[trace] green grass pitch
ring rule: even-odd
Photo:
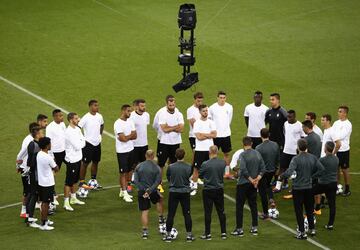
[[[240,147],[240,139],[245,133],[243,110],[255,90],[262,90],[266,97],[272,92],[281,92],[283,106],[287,109],[296,109],[300,121],[306,111],[315,111],[318,115],[329,113],[335,117],[338,104],[347,104],[350,108],[350,119],[353,125],[351,144],[352,195],[348,198],[338,197],[335,230],[329,233],[322,228],[328,217],[328,209],[323,210],[323,215],[317,217],[318,233],[314,240],[331,249],[356,249],[360,227],[359,207],[360,173],[359,101],[360,85],[360,2],[354,0],[294,1],[274,0],[270,1],[204,0],[195,2],[199,21],[195,33],[197,45],[195,49],[196,65],[200,80],[195,89],[204,92],[207,105],[215,102],[216,93],[220,88],[228,92],[228,101],[234,106],[233,133],[232,137],[234,150]],[[2,0],[0,6],[0,76],[10,80],[65,109],[83,114],[87,111],[87,101],[91,98],[98,98],[105,121],[105,129],[112,133],[113,122],[117,119],[121,105],[140,97],[147,99],[148,110],[153,117],[157,109],[164,105],[164,97],[173,91],[170,87],[181,78],[181,69],[177,63],[178,47],[177,10],[182,1],[146,0],[142,1],[108,0],[52,0],[46,1]],[[157,232],[156,215],[152,210],[150,237],[145,243],[140,237],[141,227],[137,203],[126,204],[118,198],[118,188],[113,188],[91,193],[85,207],[77,208],[74,213],[66,213],[60,208],[55,216],[56,228],[53,232],[43,232],[26,228],[19,216],[19,206],[3,207],[20,201],[21,189],[20,177],[15,173],[15,158],[22,140],[27,133],[27,125],[39,113],[51,114],[53,108],[0,80],[0,102],[1,106],[0,141],[1,176],[0,183],[0,240],[2,249],[85,249],[201,249],[261,249],[314,249],[319,248],[307,241],[296,241],[290,232],[270,222],[259,222],[259,236],[253,237],[247,234],[241,239],[230,238],[222,242],[219,237],[220,231],[217,218],[213,215],[213,240],[209,242],[196,241],[190,244],[185,244],[183,220],[179,209],[174,225],[179,231],[179,239],[169,245],[162,242]],[[118,185],[118,177],[113,138],[103,136],[103,156],[100,167],[99,180],[104,186]],[[295,229],[295,218],[291,201],[285,201],[277,194],[281,223]],[[201,198],[199,194],[191,202],[195,237],[203,233],[203,212]],[[176,94],[178,108],[185,114],[187,108],[192,102],[192,90]],[[235,204],[227,198],[225,204],[229,232],[235,227]],[[235,194],[235,183],[227,181],[225,191],[232,198]],[[57,178],[57,191],[62,190],[64,174],[63,168]],[[156,138],[154,131],[149,128],[150,147],[155,148]],[[183,145],[189,153],[186,125],[186,131],[183,135]],[[245,229],[249,226],[250,212],[245,212]]]

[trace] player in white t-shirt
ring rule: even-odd
[[[218,147],[219,151],[221,149],[224,155],[224,159],[226,163],[225,178],[231,178],[229,165],[230,163],[230,153],[232,149],[231,142],[231,130],[230,126],[232,121],[233,113],[233,106],[226,102],[226,93],[223,91],[219,91],[217,95],[217,102],[210,106],[209,111],[209,116],[215,123],[217,130],[217,136],[214,140],[214,144]]]
[[[296,120],[296,112],[293,110],[289,110],[287,113],[287,120],[284,124],[285,143],[283,151],[280,156],[280,163],[279,176],[289,168],[289,165],[293,157],[297,155],[297,144],[298,140],[305,136],[305,134],[302,127],[302,123]],[[278,180],[276,186],[273,192],[280,192],[281,188],[281,182]],[[288,182],[285,178],[282,188],[287,189],[288,187]]]
[[[199,110],[199,106],[203,104],[203,94],[200,92],[196,92],[193,97],[194,97],[194,100],[193,105],[190,106],[187,110],[187,119],[189,123],[189,140],[191,149],[194,151],[195,147],[195,139],[196,137],[193,132],[193,127],[196,120],[200,119],[201,116]]]
[[[191,195],[195,195],[197,191],[197,187],[199,174],[200,169],[203,162],[209,160],[209,151],[210,147],[214,145],[213,140],[217,134],[215,122],[209,119],[208,118],[208,106],[203,104],[199,106],[199,110],[201,115],[200,119],[197,119],[194,124],[193,132],[196,137],[194,159],[194,170],[192,178],[192,190]]]
[[[322,142],[323,139],[323,133],[321,129],[322,128],[320,128],[315,124],[316,118],[316,113],[312,112],[307,112],[305,116],[305,120],[310,120],[313,124],[313,132],[314,132],[318,135],[319,135]]]
[[[349,173],[350,161],[350,138],[352,131],[352,123],[348,120],[348,116],[349,108],[346,106],[340,106],[338,109],[338,120],[334,122],[333,127],[336,145],[341,145],[335,148],[335,152],[339,160],[339,167],[340,167],[344,177],[345,189],[342,195],[344,196],[348,196],[351,194],[350,189],[350,177]],[[338,179],[338,183],[340,180],[340,170],[339,168]]]
[[[129,202],[133,202],[132,196],[128,194],[127,189],[127,180],[131,178],[131,173],[133,169],[133,158],[134,144],[134,140],[137,139],[137,134],[134,122],[130,119],[131,111],[131,105],[126,104],[121,107],[121,113],[120,118],[115,121],[114,126],[114,131],[116,139],[116,150],[118,162],[120,178],[119,177],[120,189],[119,197],[124,199],[124,201]]]
[[[37,163],[37,173],[39,189],[39,196],[41,203],[42,201],[41,208],[41,223],[40,230],[46,230],[46,231],[54,229],[52,221],[48,220],[49,203],[53,201],[54,196],[53,196],[55,189],[55,180],[53,172],[57,172],[59,169],[54,160],[48,153],[51,148],[51,139],[48,137],[44,137],[39,140],[39,146],[41,150],[37,155],[36,159]]]
[[[321,157],[327,156],[326,155],[325,150],[325,146],[326,142],[330,141],[335,143],[335,135],[333,129],[332,125],[331,127],[331,122],[332,118],[330,114],[324,114],[321,118],[321,125],[324,130],[323,135],[322,146],[321,153]],[[340,143],[338,140],[338,143],[337,148],[340,148]]]
[[[257,145],[261,144],[262,140],[260,135],[260,131],[261,129],[266,127],[265,122],[265,116],[266,112],[269,108],[263,104],[262,105],[263,93],[260,91],[256,91],[253,98],[254,102],[246,106],[244,112],[244,116],[246,125],[248,129],[247,136],[251,137],[251,138],[253,142],[252,146],[254,150],[255,149]]]
[[[99,104],[97,100],[90,100],[88,103],[89,108],[89,112],[84,115],[79,122],[78,126],[83,129],[86,142],[85,146],[83,149],[83,155],[82,162],[80,170],[80,181],[79,186],[86,189],[97,189],[103,187],[96,181],[98,169],[98,165],[101,159],[101,147],[102,135],[104,128],[104,123],[103,116],[99,112]],[[91,161],[92,162],[91,169],[91,178],[86,186],[85,180],[87,167]]]

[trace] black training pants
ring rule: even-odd
[[[315,228],[314,225],[314,219],[313,215],[314,207],[314,196],[312,190],[313,189],[303,189],[299,190],[293,189],[292,191],[294,208],[296,216],[298,227],[300,232],[304,232],[304,222],[303,209],[303,205],[305,208],[306,214],[310,230]]]
[[[258,226],[258,219],[257,200],[256,202],[257,194],[257,189],[250,183],[247,183],[243,184],[237,185],[236,198],[236,224],[238,229],[243,228],[243,212],[245,201],[248,200],[248,203],[251,211],[252,221],[252,226],[254,227]]]
[[[187,232],[191,232],[192,230],[192,221],[190,211],[190,193],[185,193],[169,192],[168,203],[168,214],[166,222],[166,232],[170,232],[173,226],[174,222],[174,217],[175,217],[178,204],[180,202],[182,208],[182,212],[184,217],[186,230]]]
[[[273,194],[271,186],[271,181],[275,173],[276,172],[265,172],[260,181],[258,189],[259,189],[259,192],[261,199],[263,211],[264,215],[268,213],[268,203],[269,199],[273,199]]]
[[[221,229],[221,233],[226,233],[226,217],[224,209],[224,191],[221,187],[221,189],[204,189],[203,192],[203,204],[204,208],[205,226],[205,234],[207,235],[211,233],[211,218],[213,205],[214,203],[219,218]]]
[[[337,182],[332,182],[334,183],[324,184],[318,184],[313,187],[313,194],[315,195],[325,193],[326,197],[328,201],[329,209],[330,210],[329,217],[328,225],[333,225],[334,223],[336,211],[336,196],[337,186]]]

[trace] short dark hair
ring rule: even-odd
[[[317,118],[316,113],[312,112],[308,112],[307,111],[306,116],[309,116],[311,118],[309,119],[316,120],[316,116]]]
[[[269,133],[270,135],[269,130],[268,128],[263,128],[260,130],[260,134],[262,138],[267,139],[269,138]]]
[[[244,146],[251,146],[252,145],[252,141],[251,137],[247,136],[246,136],[244,137],[243,137],[242,141]]]
[[[201,92],[196,92],[193,96],[194,99],[197,99],[204,98],[203,93]]]
[[[291,109],[286,112],[289,114],[294,114],[296,117],[296,111]]]
[[[208,106],[205,104],[203,104],[198,107],[198,108],[201,113],[202,109],[206,108]]]
[[[121,106],[121,111],[123,111],[127,109],[127,108],[131,108],[131,106],[129,104],[125,104]]]
[[[349,107],[345,105],[342,105],[338,107],[338,109],[342,109],[345,110],[346,113],[350,112],[349,111]]]
[[[68,121],[72,120],[74,117],[75,116],[78,114],[74,112],[70,112],[69,114],[68,112],[67,119]]]
[[[29,124],[28,129],[29,127],[29,132],[31,133],[33,128],[38,127],[39,127],[38,123],[34,122],[33,122]]]
[[[326,120],[331,122],[332,118],[330,114],[323,114],[322,117],[326,119]]]
[[[63,112],[59,109],[55,109],[52,111],[52,115],[54,116],[58,113],[59,113]]]
[[[89,107],[96,103],[98,103],[98,101],[94,99],[91,99],[88,103],[88,105]]]
[[[44,138],[40,138],[39,141],[39,145],[40,149],[44,149],[51,143],[51,139],[48,137],[42,137]]]
[[[306,120],[302,122],[302,125],[310,129],[314,128],[313,127],[313,124],[310,120]]]
[[[32,128],[30,132],[32,137],[35,137],[37,133],[41,130],[41,128],[38,124],[37,126]]]
[[[185,155],[185,150],[181,148],[177,148],[175,154],[175,156],[177,160],[181,160],[184,159]]]
[[[226,93],[224,91],[220,90],[219,92],[218,90],[217,97],[219,97],[221,95],[225,95],[226,97]]]
[[[172,95],[167,95],[165,99],[166,103],[167,103],[171,100],[175,99],[176,98]]]
[[[137,99],[133,101],[133,104],[137,106],[138,105],[141,103],[146,103],[145,99]]]
[[[254,95],[263,95],[263,93],[262,92],[258,90],[259,91],[255,91]]]
[[[38,122],[44,120],[49,118],[45,115],[43,114],[42,114],[38,114],[37,116],[37,120]]]
[[[333,153],[335,147],[335,143],[331,141],[327,141],[325,144],[325,148],[327,152],[332,153]]]
[[[298,149],[301,151],[305,151],[307,148],[308,147],[307,142],[305,139],[299,139],[297,142]]]
[[[270,96],[273,97],[278,98],[276,99],[280,100],[280,94],[278,93],[271,93]]]

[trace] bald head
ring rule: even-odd
[[[215,145],[211,145],[213,146],[210,146],[209,150],[209,154],[210,158],[214,158],[217,157],[218,153],[218,147]]]
[[[146,151],[145,156],[146,160],[154,160],[155,154],[153,150],[150,149]]]

